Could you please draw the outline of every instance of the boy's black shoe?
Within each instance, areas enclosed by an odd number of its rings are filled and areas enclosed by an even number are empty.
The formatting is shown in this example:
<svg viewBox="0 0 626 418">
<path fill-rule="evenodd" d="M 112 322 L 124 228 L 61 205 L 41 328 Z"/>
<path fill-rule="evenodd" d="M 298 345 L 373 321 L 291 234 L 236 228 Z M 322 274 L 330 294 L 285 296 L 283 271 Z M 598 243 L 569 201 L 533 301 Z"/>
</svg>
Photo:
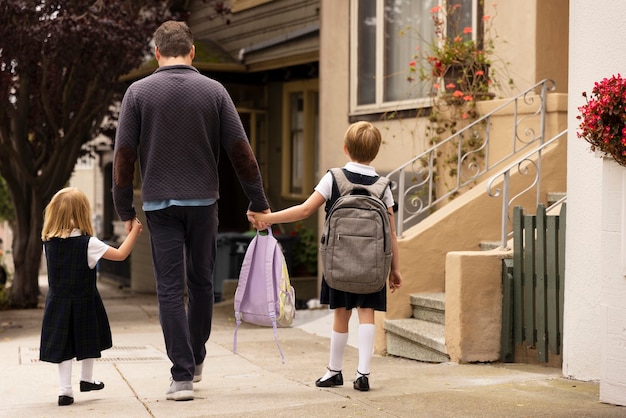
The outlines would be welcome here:
<svg viewBox="0 0 626 418">
<path fill-rule="evenodd" d="M 338 371 L 338 373 L 331 377 L 325 380 L 320 380 L 323 378 L 319 378 L 314 384 L 318 387 L 330 387 L 339 386 L 343 385 L 343 379 L 341 371 Z"/>
<path fill-rule="evenodd" d="M 64 406 L 72 404 L 74 402 L 74 398 L 69 396 L 60 395 L 58 398 L 58 405 L 60 406 Z"/>
<path fill-rule="evenodd" d="M 80 381 L 80 391 L 82 392 L 86 392 L 91 391 L 100 390 L 104 388 L 104 383 L 96 381 L 92 382 L 82 381 Z"/>
<path fill-rule="evenodd" d="M 369 391 L 369 383 L 367 375 L 361 375 L 354 381 L 353 386 L 355 390 L 364 391 Z"/>
</svg>

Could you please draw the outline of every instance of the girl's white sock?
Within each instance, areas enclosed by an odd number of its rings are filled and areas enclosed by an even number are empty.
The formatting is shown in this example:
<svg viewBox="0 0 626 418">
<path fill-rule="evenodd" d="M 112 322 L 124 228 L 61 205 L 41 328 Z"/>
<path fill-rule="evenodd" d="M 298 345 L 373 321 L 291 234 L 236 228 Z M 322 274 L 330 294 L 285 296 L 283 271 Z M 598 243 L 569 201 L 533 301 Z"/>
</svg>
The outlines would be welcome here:
<svg viewBox="0 0 626 418">
<path fill-rule="evenodd" d="M 345 348 L 347 344 L 349 333 L 339 333 L 334 331 L 331 332 L 330 347 L 330 357 L 328 370 L 321 380 L 323 381 L 337 374 L 342 370 L 343 359 L 344 357 Z"/>
<path fill-rule="evenodd" d="M 95 360 L 94 358 L 86 358 L 88 359 L 83 359 L 81 362 L 81 376 L 80 380 L 92 383 L 94 383 L 93 375 L 93 371 Z"/>
<path fill-rule="evenodd" d="M 71 380 L 72 374 L 72 360 L 67 360 L 58 364 L 60 386 L 59 391 L 59 396 L 66 396 L 73 397 L 73 393 Z"/>
<path fill-rule="evenodd" d="M 375 324 L 360 324 L 358 328 L 358 346 L 359 358 L 356 379 L 361 375 L 368 375 L 370 372 L 370 367 L 374 344 L 375 330 Z"/>
</svg>

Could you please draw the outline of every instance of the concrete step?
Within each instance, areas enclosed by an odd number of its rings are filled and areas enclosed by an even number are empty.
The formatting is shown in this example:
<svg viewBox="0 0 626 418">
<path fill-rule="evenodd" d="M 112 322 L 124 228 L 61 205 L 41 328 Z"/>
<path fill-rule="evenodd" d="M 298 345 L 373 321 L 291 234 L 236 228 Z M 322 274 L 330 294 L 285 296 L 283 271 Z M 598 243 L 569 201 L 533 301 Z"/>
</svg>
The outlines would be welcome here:
<svg viewBox="0 0 626 418">
<path fill-rule="evenodd" d="M 481 241 L 479 244 L 481 252 L 482 251 L 487 251 L 496 249 L 500 247 L 501 245 L 501 241 Z"/>
<path fill-rule="evenodd" d="M 567 193 L 565 192 L 548 192 L 546 198 L 548 206 L 549 206 L 562 199 L 566 197 Z"/>
<path fill-rule="evenodd" d="M 413 318 L 436 323 L 441 325 L 445 324 L 445 292 L 441 292 L 437 293 L 419 293 L 410 295 L 410 301 L 413 311 Z"/>
<path fill-rule="evenodd" d="M 449 361 L 445 344 L 445 330 L 444 325 L 413 318 L 385 320 L 384 328 L 387 332 L 386 336 L 387 340 L 387 350 L 388 354 L 420 361 L 439 363 Z"/>
</svg>

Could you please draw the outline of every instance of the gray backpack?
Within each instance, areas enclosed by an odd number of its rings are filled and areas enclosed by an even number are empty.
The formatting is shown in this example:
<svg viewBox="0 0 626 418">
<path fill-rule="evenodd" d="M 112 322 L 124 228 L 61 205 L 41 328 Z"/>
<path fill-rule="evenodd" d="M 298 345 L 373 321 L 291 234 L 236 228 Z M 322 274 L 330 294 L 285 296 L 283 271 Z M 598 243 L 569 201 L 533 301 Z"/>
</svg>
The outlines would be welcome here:
<svg viewBox="0 0 626 418">
<path fill-rule="evenodd" d="M 382 200 L 385 191 L 389 184 L 389 179 L 381 177 L 372 185 L 355 184 L 349 181 L 341 168 L 335 168 L 330 170 L 340 195 L 328 212 L 322 233 L 320 251 L 323 267 L 324 278 L 331 289 L 360 294 L 370 294 L 381 290 L 384 286 L 389 274 L 392 256 L 391 228 L 388 210 Z"/>
</svg>

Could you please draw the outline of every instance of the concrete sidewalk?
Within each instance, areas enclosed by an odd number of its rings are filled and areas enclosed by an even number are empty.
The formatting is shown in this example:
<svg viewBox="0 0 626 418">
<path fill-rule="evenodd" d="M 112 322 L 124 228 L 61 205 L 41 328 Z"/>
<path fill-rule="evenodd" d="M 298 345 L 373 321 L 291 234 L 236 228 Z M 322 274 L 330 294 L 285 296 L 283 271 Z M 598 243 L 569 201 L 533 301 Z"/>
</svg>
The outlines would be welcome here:
<svg viewBox="0 0 626 418">
<path fill-rule="evenodd" d="M 80 364 L 73 366 L 74 405 L 57 407 L 58 374 L 56 365 L 37 361 L 42 309 L 0 311 L 0 417 L 110 416 L 137 417 L 355 417 L 625 417 L 626 408 L 603 404 L 598 401 L 598 384 L 563 379 L 559 369 L 517 364 L 431 364 L 387 356 L 373 356 L 369 392 L 354 391 L 351 383 L 356 369 L 358 353 L 353 342 L 346 350 L 344 369 L 344 386 L 325 389 L 315 387 L 314 381 L 324 373 L 328 358 L 331 315 L 328 310 L 300 311 L 293 327 L 278 330 L 279 342 L 287 360 L 282 363 L 270 329 L 243 324 L 238 331 L 238 354 L 232 353 L 234 325 L 232 300 L 216 305 L 212 337 L 208 342 L 203 381 L 194 385 L 195 400 L 186 402 L 167 401 L 164 396 L 169 384 L 170 363 L 166 355 L 158 317 L 156 297 L 152 295 L 136 295 L 103 281 L 99 286 L 111 322 L 114 347 L 103 352 L 103 358 L 95 362 L 94 377 L 106 383 L 104 390 L 84 393 L 79 392 Z"/>
</svg>

